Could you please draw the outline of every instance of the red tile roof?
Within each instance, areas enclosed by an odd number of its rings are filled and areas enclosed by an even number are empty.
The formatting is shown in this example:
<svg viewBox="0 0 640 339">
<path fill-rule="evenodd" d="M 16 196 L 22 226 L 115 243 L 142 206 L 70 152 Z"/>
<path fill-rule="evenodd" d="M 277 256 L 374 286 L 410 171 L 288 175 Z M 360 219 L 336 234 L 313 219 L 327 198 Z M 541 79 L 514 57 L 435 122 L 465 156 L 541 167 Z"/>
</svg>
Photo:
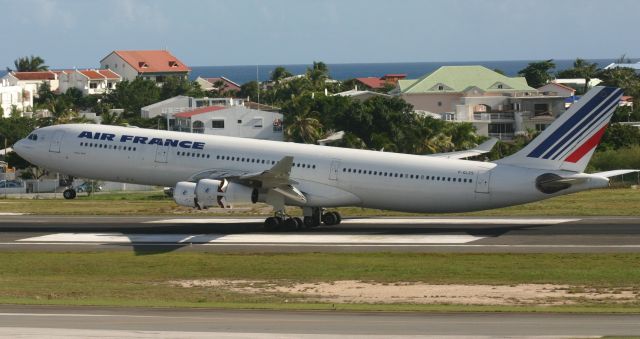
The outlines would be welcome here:
<svg viewBox="0 0 640 339">
<path fill-rule="evenodd" d="M 213 85 L 215 85 L 215 83 L 219 81 L 223 81 L 227 86 L 224 91 L 225 92 L 229 91 L 230 90 L 238 91 L 242 88 L 238 84 L 224 77 L 214 77 L 210 78 L 202 78 Z"/>
<path fill-rule="evenodd" d="M 563 84 L 554 82 L 550 82 L 549 84 L 552 84 L 565 89 L 571 91 L 575 92 L 576 90 L 573 88 Z"/>
<path fill-rule="evenodd" d="M 175 117 L 180 118 L 189 118 L 195 115 L 211 112 L 225 109 L 228 107 L 220 106 L 206 106 L 208 107 L 204 107 L 196 109 L 192 111 L 184 112 L 176 114 L 175 113 Z"/>
<path fill-rule="evenodd" d="M 57 78 L 57 74 L 51 71 L 41 71 L 37 72 L 12 72 L 11 74 L 19 80 L 54 80 Z"/>
<path fill-rule="evenodd" d="M 188 67 L 169 52 L 164 50 L 140 50 L 138 51 L 117 51 L 111 52 L 116 54 L 140 73 L 156 73 L 161 72 L 163 73 L 188 72 L 192 69 Z"/>
<path fill-rule="evenodd" d="M 360 82 L 370 88 L 375 89 L 383 88 L 385 84 L 385 81 L 381 79 L 374 77 L 363 77 L 354 79 Z"/>
<path fill-rule="evenodd" d="M 78 72 L 82 74 L 91 80 L 103 80 L 106 78 L 103 76 L 98 72 L 94 70 L 78 70 Z"/>
<path fill-rule="evenodd" d="M 392 74 L 386 74 L 380 79 L 393 78 L 406 78 L 407 76 L 407 74 L 396 74 L 390 73 Z"/>
<path fill-rule="evenodd" d="M 621 99 L 621 101 L 633 101 L 633 96 L 622 96 Z"/>
<path fill-rule="evenodd" d="M 116 73 L 111 70 L 107 69 L 101 69 L 96 71 L 100 72 L 99 73 L 107 79 L 120 79 L 120 75 Z"/>
</svg>

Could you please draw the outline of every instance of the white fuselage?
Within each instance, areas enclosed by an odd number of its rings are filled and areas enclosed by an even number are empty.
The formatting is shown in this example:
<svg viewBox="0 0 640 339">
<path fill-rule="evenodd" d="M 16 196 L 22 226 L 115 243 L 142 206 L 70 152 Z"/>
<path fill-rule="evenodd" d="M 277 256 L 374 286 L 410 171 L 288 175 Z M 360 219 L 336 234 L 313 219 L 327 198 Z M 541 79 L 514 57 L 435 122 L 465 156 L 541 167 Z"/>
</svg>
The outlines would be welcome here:
<svg viewBox="0 0 640 339">
<path fill-rule="evenodd" d="M 322 207 L 353 206 L 415 212 L 449 212 L 488 209 L 524 203 L 592 188 L 606 186 L 607 182 L 591 178 L 580 184 L 553 194 L 544 194 L 535 188 L 535 178 L 544 173 L 564 173 L 568 172 L 533 169 L 483 162 L 439 158 L 424 156 L 250 139 L 100 125 L 74 124 L 47 127 L 37 130 L 38 140 L 21 140 L 14 146 L 18 153 L 34 164 L 72 176 L 112 181 L 163 186 L 175 186 L 177 182 L 261 172 L 269 169 L 284 156 L 292 156 L 294 164 L 290 177 L 307 199 L 305 206 Z"/>
</svg>

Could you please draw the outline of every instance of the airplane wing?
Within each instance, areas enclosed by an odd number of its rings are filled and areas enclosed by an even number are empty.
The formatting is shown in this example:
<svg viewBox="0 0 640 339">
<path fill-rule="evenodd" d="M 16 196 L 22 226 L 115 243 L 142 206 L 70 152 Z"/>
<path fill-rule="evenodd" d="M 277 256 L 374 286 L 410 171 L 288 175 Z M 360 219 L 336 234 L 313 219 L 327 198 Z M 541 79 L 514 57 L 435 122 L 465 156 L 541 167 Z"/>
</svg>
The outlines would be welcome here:
<svg viewBox="0 0 640 339">
<path fill-rule="evenodd" d="M 481 144 L 474 148 L 469 150 L 452 152 L 432 154 L 425 155 L 427 156 L 441 158 L 456 159 L 461 159 L 471 157 L 490 152 L 493 147 L 494 147 L 498 140 L 497 138 L 490 138 L 490 139 Z"/>
<path fill-rule="evenodd" d="M 198 173 L 190 178 L 193 182 L 204 178 L 233 181 L 239 183 L 249 186 L 263 188 L 272 190 L 285 197 L 302 202 L 306 202 L 306 198 L 298 189 L 294 187 L 298 182 L 294 180 L 290 179 L 290 175 L 293 161 L 293 156 L 285 156 L 271 168 L 265 171 L 252 173 L 221 170 L 210 170 Z"/>
</svg>

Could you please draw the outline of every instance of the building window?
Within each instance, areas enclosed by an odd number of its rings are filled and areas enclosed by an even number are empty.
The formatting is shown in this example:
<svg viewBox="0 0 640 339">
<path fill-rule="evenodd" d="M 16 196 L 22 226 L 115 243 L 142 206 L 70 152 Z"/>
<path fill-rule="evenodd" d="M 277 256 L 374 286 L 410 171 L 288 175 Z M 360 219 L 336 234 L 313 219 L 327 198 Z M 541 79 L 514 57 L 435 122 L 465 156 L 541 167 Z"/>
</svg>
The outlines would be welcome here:
<svg viewBox="0 0 640 339">
<path fill-rule="evenodd" d="M 438 101 L 437 104 L 440 108 L 442 106 L 442 102 L 440 101 Z"/>
<path fill-rule="evenodd" d="M 499 89 L 503 89 L 503 85 L 501 84 L 500 84 L 496 87 Z"/>
<path fill-rule="evenodd" d="M 242 124 L 242 120 L 240 119 L 238 119 L 237 122 L 238 124 Z"/>
<path fill-rule="evenodd" d="M 97 87 L 97 83 L 93 82 L 90 82 L 89 84 L 89 88 L 92 89 L 96 89 Z"/>
<path fill-rule="evenodd" d="M 549 109 L 549 105 L 545 103 L 540 103 L 542 104 L 534 104 L 534 114 L 535 116 L 546 115 L 550 115 Z"/>
<path fill-rule="evenodd" d="M 107 84 L 107 88 L 110 89 L 114 88 L 113 87 L 113 83 L 112 82 L 108 82 Z"/>
<path fill-rule="evenodd" d="M 156 82 L 159 83 L 164 83 L 165 81 L 165 76 L 156 76 Z"/>
<path fill-rule="evenodd" d="M 201 121 L 193 121 L 192 128 L 192 132 L 195 133 L 204 133 L 204 123 Z"/>
<path fill-rule="evenodd" d="M 545 130 L 549 125 L 547 124 L 537 124 L 536 123 L 535 128 L 537 132 L 541 132 Z"/>
<path fill-rule="evenodd" d="M 218 119 L 216 120 L 212 120 L 211 123 L 212 128 L 217 129 L 224 129 L 225 125 L 224 122 L 226 122 L 222 119 Z"/>
<path fill-rule="evenodd" d="M 439 91 L 443 91 L 444 90 L 444 86 L 442 85 L 438 85 L 438 89 Z"/>
<path fill-rule="evenodd" d="M 253 127 L 256 128 L 262 128 L 263 126 L 263 118 L 257 117 L 253 119 Z"/>
<path fill-rule="evenodd" d="M 493 123 L 488 125 L 488 130 L 489 134 L 494 135 L 509 134 L 513 134 L 514 132 L 513 124 L 509 123 Z"/>
</svg>

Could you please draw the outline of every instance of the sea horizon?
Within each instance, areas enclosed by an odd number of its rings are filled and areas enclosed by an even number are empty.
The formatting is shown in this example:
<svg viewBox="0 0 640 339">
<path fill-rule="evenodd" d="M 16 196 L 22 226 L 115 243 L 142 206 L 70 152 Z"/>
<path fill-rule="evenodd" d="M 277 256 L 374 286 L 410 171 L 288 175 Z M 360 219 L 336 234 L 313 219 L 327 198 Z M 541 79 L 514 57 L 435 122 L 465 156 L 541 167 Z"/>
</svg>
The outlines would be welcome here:
<svg viewBox="0 0 640 339">
<path fill-rule="evenodd" d="M 396 73 L 407 74 L 407 79 L 415 79 L 432 72 L 442 66 L 465 65 L 480 65 L 492 69 L 497 69 L 503 72 L 508 76 L 517 76 L 518 72 L 532 62 L 536 62 L 541 60 L 502 60 L 500 61 L 472 61 L 438 62 L 413 62 L 359 63 L 327 63 L 330 77 L 337 80 L 346 80 L 358 77 L 380 77 L 386 74 Z M 190 66 L 192 70 L 188 77 L 193 81 L 198 77 L 225 77 L 239 84 L 256 80 L 263 81 L 269 80 L 271 73 L 275 68 L 280 66 L 284 67 L 293 74 L 302 74 L 313 64 L 279 64 L 208 66 Z M 575 59 L 553 60 L 556 65 L 555 72 L 571 68 Z M 587 61 L 597 63 L 601 69 L 617 59 L 610 59 L 586 59 Z M 6 74 L 6 70 L 0 70 L 0 77 Z"/>
</svg>

